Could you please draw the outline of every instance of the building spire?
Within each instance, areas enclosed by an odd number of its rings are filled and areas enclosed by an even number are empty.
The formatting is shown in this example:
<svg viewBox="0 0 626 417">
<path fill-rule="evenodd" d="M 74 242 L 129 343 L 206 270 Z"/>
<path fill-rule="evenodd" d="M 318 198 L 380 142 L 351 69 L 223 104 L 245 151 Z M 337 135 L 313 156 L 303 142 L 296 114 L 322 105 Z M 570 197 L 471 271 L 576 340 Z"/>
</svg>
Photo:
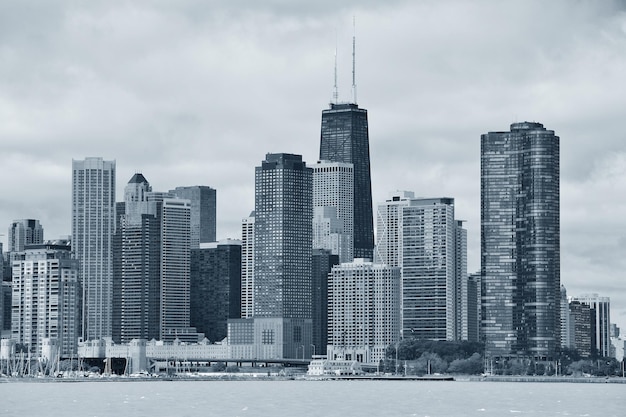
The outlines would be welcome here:
<svg viewBox="0 0 626 417">
<path fill-rule="evenodd" d="M 338 95 L 337 74 L 337 32 L 336 34 L 336 40 L 335 53 L 334 60 L 335 58 L 334 67 L 334 83 L 333 92 L 332 103 L 337 104 L 338 102 Z"/>
<path fill-rule="evenodd" d="M 356 87 L 355 68 L 355 16 L 353 16 L 353 27 L 352 50 L 352 100 L 355 105 L 357 102 L 357 91 Z"/>
</svg>

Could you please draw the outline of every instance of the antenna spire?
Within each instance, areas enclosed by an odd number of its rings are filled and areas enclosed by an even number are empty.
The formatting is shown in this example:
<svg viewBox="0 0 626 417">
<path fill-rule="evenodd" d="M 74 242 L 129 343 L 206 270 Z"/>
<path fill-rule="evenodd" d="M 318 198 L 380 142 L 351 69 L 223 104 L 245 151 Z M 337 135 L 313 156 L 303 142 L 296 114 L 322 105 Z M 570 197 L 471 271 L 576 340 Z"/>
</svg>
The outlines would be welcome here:
<svg viewBox="0 0 626 417">
<path fill-rule="evenodd" d="M 332 102 L 335 104 L 339 103 L 338 102 L 338 95 L 337 74 L 337 33 L 336 36 L 336 41 L 335 54 L 334 59 L 335 57 L 334 68 L 334 81 L 333 94 L 333 98 Z"/>
<path fill-rule="evenodd" d="M 352 100 L 355 105 L 357 102 L 357 93 L 356 87 L 355 68 L 355 31 L 356 33 L 355 26 L 355 16 L 353 16 L 353 27 L 352 50 Z"/>
</svg>

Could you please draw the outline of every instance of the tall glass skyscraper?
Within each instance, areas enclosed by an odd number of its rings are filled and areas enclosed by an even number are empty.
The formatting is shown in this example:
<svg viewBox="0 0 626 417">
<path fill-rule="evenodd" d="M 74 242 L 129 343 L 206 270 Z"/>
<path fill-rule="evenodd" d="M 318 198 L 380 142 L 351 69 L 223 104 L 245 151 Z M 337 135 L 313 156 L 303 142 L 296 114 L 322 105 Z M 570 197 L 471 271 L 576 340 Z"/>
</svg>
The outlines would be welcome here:
<svg viewBox="0 0 626 417">
<path fill-rule="evenodd" d="M 72 247 L 75 258 L 80 261 L 80 277 L 83 288 L 83 308 L 82 335 L 85 340 L 89 340 L 112 336 L 112 304 L 113 276 L 112 241 L 115 225 L 115 161 L 106 161 L 98 157 L 72 161 Z"/>
<path fill-rule="evenodd" d="M 560 332 L 560 250 L 559 167 L 559 137 L 538 122 L 512 123 L 510 132 L 490 132 L 481 136 L 481 270 L 483 290 L 482 295 L 482 329 L 487 357 L 507 357 L 518 356 L 538 358 L 553 358 L 559 346 Z"/>
<path fill-rule="evenodd" d="M 329 109 L 323 110 L 322 114 L 320 152 L 320 160 L 325 161 L 349 163 L 353 164 L 354 186 L 353 224 L 354 232 L 354 257 L 372 259 L 374 244 L 373 221 L 372 200 L 367 110 L 359 108 L 357 104 L 351 103 L 331 103 Z"/>
</svg>

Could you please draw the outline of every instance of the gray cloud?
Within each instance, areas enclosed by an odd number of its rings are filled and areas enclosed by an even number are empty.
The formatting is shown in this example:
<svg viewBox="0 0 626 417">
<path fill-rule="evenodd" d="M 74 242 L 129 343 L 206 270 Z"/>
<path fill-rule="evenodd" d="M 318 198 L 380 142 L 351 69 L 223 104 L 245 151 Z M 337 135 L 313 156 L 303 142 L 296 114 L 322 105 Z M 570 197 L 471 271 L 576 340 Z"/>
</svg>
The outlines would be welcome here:
<svg viewBox="0 0 626 417">
<path fill-rule="evenodd" d="M 11 1 L 0 3 L 0 123 L 2 191 L 0 201 L 0 225 L 22 217 L 40 218 L 49 238 L 70 233 L 70 160 L 94 155 L 118 161 L 118 194 L 135 171 L 142 171 L 156 190 L 166 190 L 179 185 L 206 184 L 218 189 L 218 237 L 239 237 L 239 221 L 253 209 L 253 170 L 267 152 L 295 152 L 313 164 L 318 156 L 320 112 L 331 99 L 335 44 L 338 48 L 339 87 L 342 100 L 350 97 L 352 16 L 357 18 L 357 79 L 359 104 L 369 109 L 374 200 L 382 202 L 393 189 L 408 189 L 425 196 L 454 196 L 457 216 L 468 220 L 470 271 L 479 269 L 480 198 L 479 157 L 481 132 L 507 129 L 513 121 L 537 120 L 561 136 L 562 280 L 572 295 L 595 291 L 609 296 L 625 330 L 626 288 L 622 283 L 626 200 L 624 187 L 626 144 L 622 122 L 626 98 L 626 55 L 626 16 L 623 2 L 553 1 L 404 1 L 386 2 L 364 1 L 330 2 L 255 1 L 209 2 L 187 0 L 180 2 L 60 2 Z"/>
</svg>

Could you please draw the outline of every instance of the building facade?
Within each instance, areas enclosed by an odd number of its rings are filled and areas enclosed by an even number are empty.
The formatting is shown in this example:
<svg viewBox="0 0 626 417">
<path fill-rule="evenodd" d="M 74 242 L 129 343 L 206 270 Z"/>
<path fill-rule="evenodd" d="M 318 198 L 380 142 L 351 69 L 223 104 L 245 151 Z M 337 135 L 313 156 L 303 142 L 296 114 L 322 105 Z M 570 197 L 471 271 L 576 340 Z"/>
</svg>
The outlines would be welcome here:
<svg viewBox="0 0 626 417">
<path fill-rule="evenodd" d="M 171 195 L 181 199 L 190 200 L 191 248 L 198 248 L 201 243 L 216 242 L 216 190 L 208 186 L 181 186 L 169 191 Z"/>
<path fill-rule="evenodd" d="M 313 351 L 313 355 L 327 355 L 328 331 L 328 288 L 329 274 L 334 266 L 340 264 L 339 256 L 326 249 L 313 249 L 312 260 L 312 284 L 313 290 L 312 301 Z"/>
<path fill-rule="evenodd" d="M 20 252 L 24 250 L 26 245 L 41 244 L 44 242 L 44 230 L 39 221 L 35 219 L 23 219 L 19 220 L 14 220 L 8 228 L 8 252 Z"/>
<path fill-rule="evenodd" d="M 317 249 L 329 249 L 334 254 L 338 255 L 341 262 L 351 262 L 353 258 L 354 226 L 354 172 L 353 165 L 348 163 L 320 161 L 313 166 L 313 203 L 314 211 L 313 234 L 313 247 Z"/>
<path fill-rule="evenodd" d="M 241 241 L 235 240 L 225 240 L 220 242 L 202 243 L 199 249 L 191 249 L 191 325 L 213 342 L 223 340 L 227 335 L 227 320 L 240 318 L 241 270 Z"/>
<path fill-rule="evenodd" d="M 486 355 L 490 357 L 511 357 L 554 358 L 560 345 L 560 239 L 559 178 L 559 137 L 538 122 L 512 123 L 510 132 L 490 132 L 481 136 L 481 271 L 484 290 L 482 296 L 482 330 L 484 335 Z"/>
<path fill-rule="evenodd" d="M 400 339 L 400 268 L 377 264 L 361 259 L 356 259 L 351 263 L 344 263 L 334 266 L 329 277 L 329 293 L 328 311 L 329 319 L 327 355 L 329 359 L 352 361 L 367 363 L 377 363 L 384 358 L 387 347 Z"/>
<path fill-rule="evenodd" d="M 374 237 L 370 163 L 368 123 L 367 110 L 360 108 L 355 103 L 331 103 L 329 109 L 322 110 L 321 135 L 319 161 L 325 161 L 347 163 L 353 164 L 353 174 L 354 178 L 353 187 L 353 226 L 354 230 L 353 241 L 353 257 L 373 259 Z"/>
<path fill-rule="evenodd" d="M 610 297 L 602 297 L 597 294 L 586 294 L 578 297 L 572 297 L 572 301 L 576 301 L 588 305 L 590 309 L 591 327 L 590 331 L 591 337 L 591 355 L 595 357 L 607 357 L 612 356 L 611 353 L 610 329 L 611 325 L 610 320 Z"/>
<path fill-rule="evenodd" d="M 30 245 L 26 250 L 17 253 L 12 265 L 12 314 L 11 337 L 17 343 L 25 345 L 29 353 L 41 358 L 44 339 L 55 339 L 60 349 L 60 356 L 66 358 L 76 353 L 80 329 L 80 318 L 81 296 L 78 261 L 71 259 L 71 248 L 68 242 L 51 242 L 46 244 Z"/>
<path fill-rule="evenodd" d="M 113 281 L 112 239 L 115 228 L 115 161 L 106 161 L 101 158 L 87 158 L 83 160 L 72 160 L 72 247 L 75 257 L 79 262 L 83 294 L 82 301 L 82 337 L 86 340 L 112 336 L 112 303 Z"/>
<path fill-rule="evenodd" d="M 250 215 L 242 220 L 241 263 L 241 318 L 252 318 L 254 311 L 254 227 L 255 221 L 254 210 Z"/>
<path fill-rule="evenodd" d="M 378 205 L 377 214 L 378 233 L 375 258 L 378 263 L 400 267 L 402 275 L 401 288 L 401 301 L 402 336 L 434 340 L 468 340 L 468 331 L 467 248 L 466 232 L 461 221 L 455 220 L 454 209 L 454 198 L 415 198 L 413 192 L 400 192 L 395 194 L 387 201 Z"/>
</svg>

